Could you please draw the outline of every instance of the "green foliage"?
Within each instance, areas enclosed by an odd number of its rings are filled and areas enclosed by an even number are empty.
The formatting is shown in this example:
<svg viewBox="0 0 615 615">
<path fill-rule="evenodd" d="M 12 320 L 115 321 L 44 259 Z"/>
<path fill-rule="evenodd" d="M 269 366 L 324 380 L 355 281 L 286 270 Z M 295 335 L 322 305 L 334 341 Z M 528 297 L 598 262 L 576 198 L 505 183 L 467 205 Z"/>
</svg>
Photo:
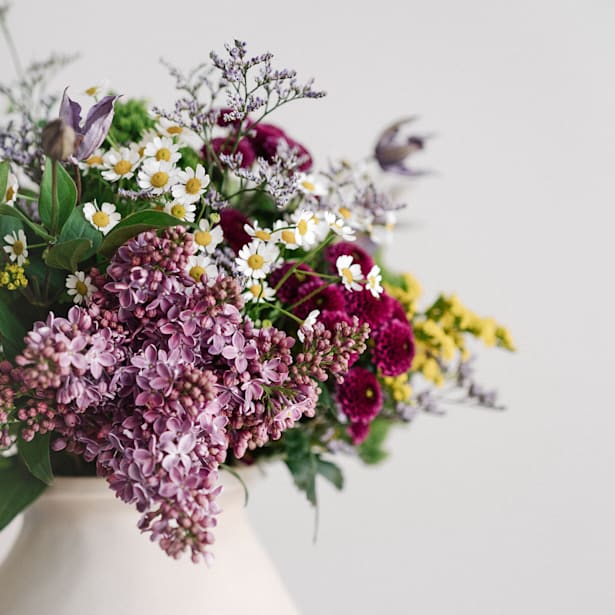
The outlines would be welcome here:
<svg viewBox="0 0 615 615">
<path fill-rule="evenodd" d="M 309 435 L 298 427 L 287 431 L 284 435 L 284 441 L 286 449 L 286 455 L 285 462 L 293 478 L 295 485 L 304 492 L 308 500 L 312 505 L 317 506 L 316 477 L 320 475 L 329 481 L 338 489 L 342 489 L 344 481 L 340 468 L 331 462 L 322 459 L 321 455 L 312 450 Z"/>
<path fill-rule="evenodd" d="M 57 221 L 53 220 L 52 176 L 52 170 L 53 162 L 47 158 L 40 189 L 39 209 L 39 213 L 41 220 L 45 226 L 53 231 L 57 222 L 57 229 L 60 229 L 69 217 L 76 204 L 77 196 L 77 192 L 75 184 L 68 173 L 61 164 L 56 163 L 57 171 L 57 205 L 58 203 Z"/>
<path fill-rule="evenodd" d="M 95 254 L 102 241 L 102 233 L 85 219 L 82 205 L 74 208 L 63 227 L 58 238 L 59 244 L 76 239 L 89 239 L 92 245 L 90 249 L 83 255 L 83 259 L 88 258 Z"/>
<path fill-rule="evenodd" d="M 372 465 L 382 462 L 388 456 L 388 452 L 382 447 L 387 437 L 389 431 L 392 425 L 391 421 L 381 418 L 376 418 L 371 424 L 368 436 L 364 442 L 359 446 L 358 450 L 359 456 L 364 463 Z"/>
<path fill-rule="evenodd" d="M 53 481 L 53 474 L 50 459 L 50 435 L 52 434 L 48 433 L 42 436 L 36 435 L 32 441 L 28 442 L 20 438 L 18 447 L 20 456 L 26 466 L 33 476 L 48 485 Z"/>
<path fill-rule="evenodd" d="M 145 100 L 129 99 L 125 102 L 117 100 L 114 107 L 114 113 L 112 125 L 109 134 L 113 141 L 123 145 L 133 142 L 139 142 L 145 131 L 155 126 L 155 121 L 150 117 Z"/>
<path fill-rule="evenodd" d="M 0 200 L 3 201 L 6 194 L 8 181 L 8 177 L 10 166 L 8 161 L 2 161 L 0 164 Z"/>
<path fill-rule="evenodd" d="M 131 238 L 147 230 L 164 228 L 177 225 L 181 222 L 175 217 L 160 211 L 150 210 L 134 213 L 124 218 L 105 238 L 101 245 L 100 252 L 105 255 L 109 256 L 113 254 L 115 250 Z"/>
<path fill-rule="evenodd" d="M 0 340 L 3 346 L 6 357 L 11 360 L 20 352 L 23 347 L 23 339 L 26 333 L 26 329 L 17 317 L 15 310 L 11 309 L 9 302 L 4 300 L 4 291 L 0 296 Z"/>
<path fill-rule="evenodd" d="M 179 149 L 179 153 L 181 154 L 181 158 L 178 164 L 183 169 L 189 168 L 196 169 L 198 164 L 203 164 L 203 161 L 200 155 L 193 149 L 189 147 L 183 147 Z"/>
<path fill-rule="evenodd" d="M 20 220 L 40 237 L 48 241 L 53 240 L 53 237 L 40 225 L 32 221 L 17 209 L 14 207 L 4 204 L 0 204 L 0 216 L 9 216 Z"/>
<path fill-rule="evenodd" d="M 79 262 L 85 259 L 87 254 L 91 252 L 93 247 L 92 241 L 88 239 L 75 239 L 60 243 L 53 246 L 45 253 L 44 258 L 46 264 L 50 267 L 58 269 L 64 269 L 70 272 L 77 272 Z"/>
<path fill-rule="evenodd" d="M 32 503 L 44 491 L 46 484 L 33 476 L 18 456 L 8 458 L 0 458 L 0 530 L 4 529 L 18 514 Z"/>
</svg>

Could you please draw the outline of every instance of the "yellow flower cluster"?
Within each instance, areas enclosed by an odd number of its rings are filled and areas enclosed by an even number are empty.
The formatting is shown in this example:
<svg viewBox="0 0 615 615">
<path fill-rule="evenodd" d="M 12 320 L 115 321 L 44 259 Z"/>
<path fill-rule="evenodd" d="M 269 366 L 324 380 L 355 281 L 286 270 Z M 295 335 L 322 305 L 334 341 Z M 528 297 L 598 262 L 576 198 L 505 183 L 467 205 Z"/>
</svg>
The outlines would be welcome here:
<svg viewBox="0 0 615 615">
<path fill-rule="evenodd" d="M 14 263 L 6 264 L 3 269 L 0 269 L 0 288 L 5 287 L 10 291 L 16 290 L 27 286 L 28 281 L 25 275 L 24 268 Z"/>
<path fill-rule="evenodd" d="M 397 402 L 409 402 L 412 395 L 412 389 L 409 383 L 409 375 L 408 373 L 393 377 L 384 377 L 383 380 L 384 385 L 388 388 L 393 399 Z"/>
<path fill-rule="evenodd" d="M 383 285 L 388 294 L 395 298 L 401 303 L 405 310 L 410 321 L 417 310 L 417 304 L 422 292 L 422 288 L 419 282 L 409 273 L 405 273 L 400 276 L 401 285 L 396 285 L 389 283 L 384 283 Z"/>
</svg>

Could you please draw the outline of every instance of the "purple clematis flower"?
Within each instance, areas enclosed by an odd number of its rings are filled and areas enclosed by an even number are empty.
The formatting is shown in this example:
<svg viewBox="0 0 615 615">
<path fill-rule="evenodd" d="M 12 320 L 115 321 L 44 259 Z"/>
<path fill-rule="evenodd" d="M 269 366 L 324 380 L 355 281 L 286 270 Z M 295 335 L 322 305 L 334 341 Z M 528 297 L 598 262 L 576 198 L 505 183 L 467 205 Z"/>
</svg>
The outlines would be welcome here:
<svg viewBox="0 0 615 615">
<path fill-rule="evenodd" d="M 59 115 L 62 120 L 74 130 L 76 137 L 74 157 L 78 160 L 87 160 L 103 142 L 107 135 L 112 123 L 115 102 L 119 96 L 106 96 L 89 109 L 84 126 L 81 125 L 81 106 L 76 102 L 70 99 L 67 94 L 67 88 L 64 92 L 60 107 Z"/>
<path fill-rule="evenodd" d="M 387 172 L 391 172 L 409 176 L 415 176 L 424 174 L 425 172 L 410 168 L 405 163 L 406 158 L 420 150 L 424 149 L 427 137 L 421 136 L 408 136 L 404 138 L 399 137 L 400 128 L 405 124 L 412 122 L 417 118 L 411 117 L 399 120 L 384 130 L 380 136 L 375 148 L 375 158 L 382 169 Z"/>
</svg>

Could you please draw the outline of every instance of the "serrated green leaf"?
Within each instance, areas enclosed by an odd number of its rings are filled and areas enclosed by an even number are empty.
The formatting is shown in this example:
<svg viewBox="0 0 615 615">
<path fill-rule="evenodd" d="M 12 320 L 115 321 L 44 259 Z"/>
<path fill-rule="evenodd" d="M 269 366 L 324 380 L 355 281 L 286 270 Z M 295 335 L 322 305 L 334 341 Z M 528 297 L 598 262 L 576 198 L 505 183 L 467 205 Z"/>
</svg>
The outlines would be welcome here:
<svg viewBox="0 0 615 615">
<path fill-rule="evenodd" d="M 322 476 L 334 485 L 339 490 L 343 489 L 344 483 L 344 477 L 340 468 L 335 464 L 317 457 L 316 465 L 317 473 Z"/>
<path fill-rule="evenodd" d="M 58 243 L 63 243 L 70 240 L 81 239 L 89 239 L 92 243 L 91 248 L 83 255 L 83 259 L 88 258 L 94 254 L 102 242 L 102 233 L 98 230 L 90 223 L 85 219 L 82 205 L 74 207 L 62 229 L 58 238 Z"/>
<path fill-rule="evenodd" d="M 10 458 L 10 462 L 0 468 L 0 530 L 4 529 L 13 519 L 37 498 L 47 486 L 31 474 L 19 458 L 15 456 Z"/>
<path fill-rule="evenodd" d="M 115 250 L 127 241 L 138 234 L 149 230 L 169 227 L 181 224 L 180 219 L 160 211 L 150 210 L 138 212 L 131 214 L 125 218 L 106 236 L 101 245 L 100 252 L 107 256 L 112 255 Z"/>
<path fill-rule="evenodd" d="M 0 300 L 0 341 L 3 346 L 5 356 L 11 360 L 21 351 L 24 345 L 24 337 L 27 331 L 15 314 L 15 311 L 9 308 L 8 302 Z"/>
<path fill-rule="evenodd" d="M 45 240 L 50 241 L 54 239 L 54 237 L 48 233 L 42 226 L 32 221 L 26 216 L 14 207 L 4 204 L 0 204 L 0 215 L 5 216 L 9 216 L 20 220 L 35 232 L 39 236 Z"/>
<path fill-rule="evenodd" d="M 75 206 L 77 198 L 77 190 L 75 184 L 70 176 L 63 166 L 59 163 L 56 163 L 57 171 L 57 190 L 58 216 L 58 229 L 62 228 Z M 53 210 L 52 187 L 52 161 L 47 158 L 45 168 L 40 187 L 39 212 L 41 220 L 46 227 L 51 229 L 53 226 L 52 214 Z"/>
<path fill-rule="evenodd" d="M 73 273 L 78 270 L 78 265 L 92 249 L 92 241 L 89 239 L 75 239 L 60 243 L 51 247 L 44 256 L 45 263 L 50 267 L 67 270 Z"/>
<path fill-rule="evenodd" d="M 50 438 L 51 434 L 48 433 L 42 436 L 36 435 L 32 441 L 27 442 L 20 438 L 18 446 L 19 454 L 26 466 L 33 476 L 48 485 L 53 481 L 53 474 L 50 459 Z"/>
<path fill-rule="evenodd" d="M 8 182 L 8 176 L 10 169 L 10 165 L 7 160 L 0 162 L 0 198 L 3 203 L 5 200 Z"/>
</svg>

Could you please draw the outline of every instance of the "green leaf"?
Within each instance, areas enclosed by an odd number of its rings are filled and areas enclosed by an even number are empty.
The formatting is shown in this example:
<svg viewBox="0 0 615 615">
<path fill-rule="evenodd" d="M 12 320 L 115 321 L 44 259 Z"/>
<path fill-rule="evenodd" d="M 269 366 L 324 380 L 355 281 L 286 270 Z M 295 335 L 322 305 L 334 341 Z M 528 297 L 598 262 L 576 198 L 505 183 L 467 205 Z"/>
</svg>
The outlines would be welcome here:
<svg viewBox="0 0 615 615">
<path fill-rule="evenodd" d="M 369 433 L 365 441 L 359 446 L 358 451 L 359 456 L 363 462 L 369 465 L 380 463 L 388 456 L 388 452 L 384 450 L 383 445 L 386 439 L 392 423 L 385 419 L 376 418 L 371 424 Z"/>
<path fill-rule="evenodd" d="M 44 257 L 46 264 L 50 267 L 61 269 L 65 269 L 73 273 L 78 270 L 78 263 L 88 257 L 86 256 L 91 250 L 93 246 L 91 239 L 75 239 L 53 245 L 47 252 Z"/>
<path fill-rule="evenodd" d="M 71 177 L 61 164 L 56 162 L 57 172 L 57 191 L 58 213 L 58 228 L 62 228 L 75 206 L 77 198 L 77 192 L 76 187 Z M 52 192 L 52 161 L 47 158 L 45 169 L 42 179 L 40 189 L 39 212 L 41 220 L 48 228 L 52 228 L 52 211 L 53 207 Z"/>
<path fill-rule="evenodd" d="M 53 474 L 50 459 L 50 435 L 52 434 L 48 433 L 42 436 L 36 435 L 32 441 L 27 442 L 20 438 L 18 446 L 19 454 L 32 475 L 49 486 L 53 480 Z"/>
<path fill-rule="evenodd" d="M 181 221 L 175 217 L 160 211 L 150 210 L 133 213 L 129 215 L 120 222 L 105 238 L 102 243 L 100 250 L 104 255 L 109 256 L 113 254 L 115 250 L 127 241 L 142 232 L 153 229 L 164 228 L 181 224 Z"/>
<path fill-rule="evenodd" d="M 12 360 L 23 348 L 24 344 L 23 340 L 26 333 L 26 329 L 19 320 L 16 315 L 15 311 L 10 309 L 8 304 L 4 301 L 0 301 L 0 341 L 3 345 L 4 353 L 8 359 Z"/>
<path fill-rule="evenodd" d="M 0 530 L 4 529 L 14 518 L 37 498 L 47 486 L 32 475 L 17 456 L 10 458 L 10 462 L 0 467 Z"/>
<path fill-rule="evenodd" d="M 81 205 L 74 208 L 62 229 L 58 238 L 58 243 L 62 243 L 70 240 L 79 239 L 88 239 L 93 243 L 89 251 L 82 257 L 85 259 L 94 255 L 102 242 L 102 233 L 85 219 L 82 206 Z"/>
<path fill-rule="evenodd" d="M 46 231 L 42 226 L 32 221 L 20 211 L 14 207 L 4 204 L 0 204 L 0 216 L 9 216 L 20 220 L 30 228 L 39 236 L 49 242 L 55 238 Z"/>
<path fill-rule="evenodd" d="M 316 465 L 317 473 L 321 475 L 335 486 L 339 490 L 343 489 L 344 483 L 344 478 L 341 469 L 335 464 L 317 457 Z"/>
<path fill-rule="evenodd" d="M 304 492 L 309 502 L 316 507 L 317 503 L 316 486 L 317 464 L 317 457 L 311 451 L 308 435 L 298 429 L 291 429 L 284 433 L 284 440 L 286 448 L 286 457 L 285 462 L 293 478 L 294 483 L 300 490 Z"/>
<path fill-rule="evenodd" d="M 9 162 L 5 160 L 5 161 L 0 162 L 0 201 L 4 202 L 6 194 L 8 182 L 8 176 L 10 168 Z"/>
</svg>

